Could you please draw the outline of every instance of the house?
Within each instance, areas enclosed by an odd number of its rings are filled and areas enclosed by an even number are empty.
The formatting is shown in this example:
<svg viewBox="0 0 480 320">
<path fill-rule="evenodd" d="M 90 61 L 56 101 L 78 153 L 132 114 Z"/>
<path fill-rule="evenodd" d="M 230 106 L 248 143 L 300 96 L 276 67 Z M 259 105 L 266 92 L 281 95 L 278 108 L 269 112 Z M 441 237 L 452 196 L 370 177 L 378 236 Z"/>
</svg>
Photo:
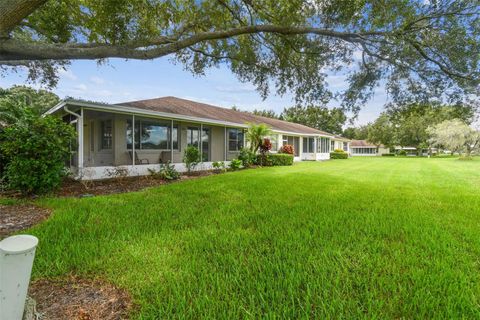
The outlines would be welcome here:
<svg viewBox="0 0 480 320">
<path fill-rule="evenodd" d="M 378 146 L 371 143 L 366 140 L 352 140 L 350 143 L 350 155 L 353 156 L 380 156 L 383 154 L 388 154 L 390 150 L 383 145 Z"/>
<path fill-rule="evenodd" d="M 201 152 L 202 160 L 199 169 L 209 169 L 214 161 L 229 161 L 237 157 L 241 148 L 246 145 L 245 133 L 249 123 L 264 123 L 271 127 L 273 133 L 270 137 L 272 144 L 272 152 L 276 152 L 282 145 L 293 145 L 295 152 L 294 157 L 295 161 L 310 160 L 328 160 L 332 140 L 337 139 L 334 135 L 299 124 L 260 116 L 174 97 L 159 98 L 115 104 L 107 104 L 66 99 L 45 113 L 55 115 L 74 126 L 78 134 L 78 146 L 73 150 L 69 166 L 80 179 L 99 179 L 108 177 L 108 173 L 120 166 L 127 169 L 129 175 L 147 175 L 149 169 L 158 169 L 158 164 L 172 162 L 180 173 L 186 169 L 182 162 L 183 152 L 187 146 L 197 146 Z"/>
<path fill-rule="evenodd" d="M 331 141 L 331 151 L 338 150 L 342 150 L 347 153 L 351 152 L 350 151 L 349 148 L 351 141 L 350 139 L 345 138 L 341 136 L 336 135 Z"/>
</svg>

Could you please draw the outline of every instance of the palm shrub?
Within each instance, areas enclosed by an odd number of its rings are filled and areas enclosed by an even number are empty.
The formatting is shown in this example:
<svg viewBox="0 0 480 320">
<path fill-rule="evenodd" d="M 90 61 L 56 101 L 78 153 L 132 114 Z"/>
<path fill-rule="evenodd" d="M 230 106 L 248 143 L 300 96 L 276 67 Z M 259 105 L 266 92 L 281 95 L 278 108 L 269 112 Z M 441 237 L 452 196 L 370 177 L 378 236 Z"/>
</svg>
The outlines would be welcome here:
<svg viewBox="0 0 480 320">
<path fill-rule="evenodd" d="M 200 156 L 200 152 L 198 148 L 193 146 L 188 146 L 185 150 L 184 152 L 183 161 L 185 163 L 187 170 L 189 173 L 197 166 L 200 161 L 201 157 Z"/>
<path fill-rule="evenodd" d="M 247 140 L 250 144 L 250 149 L 255 155 L 263 143 L 263 139 L 271 134 L 271 130 L 269 126 L 265 124 L 249 124 L 249 126 L 247 130 Z"/>
<path fill-rule="evenodd" d="M 58 119 L 50 116 L 40 117 L 32 112 L 27 111 L 16 123 L 6 127 L 1 134 L 0 141 L 1 141 L 0 150 L 4 164 L 3 178 L 8 188 L 20 191 L 24 194 L 41 193 L 47 193 L 58 187 L 65 174 L 65 164 L 70 156 L 70 146 L 76 134 L 72 127 Z"/>
</svg>

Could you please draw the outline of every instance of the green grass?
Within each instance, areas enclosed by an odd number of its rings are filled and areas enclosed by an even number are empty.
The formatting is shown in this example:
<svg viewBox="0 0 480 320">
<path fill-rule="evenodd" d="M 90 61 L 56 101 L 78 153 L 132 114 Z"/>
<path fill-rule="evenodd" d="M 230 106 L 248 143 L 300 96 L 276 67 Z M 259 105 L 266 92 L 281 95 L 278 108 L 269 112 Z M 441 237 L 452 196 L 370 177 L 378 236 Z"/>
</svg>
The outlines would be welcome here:
<svg viewBox="0 0 480 320">
<path fill-rule="evenodd" d="M 134 319 L 175 318 L 378 318 L 480 318 L 480 159 L 467 162 L 454 159 L 376 158 L 357 158 L 346 160 L 298 163 L 293 166 L 248 170 L 181 182 L 134 193 L 81 199 L 44 199 L 39 202 L 56 210 L 48 221 L 30 231 L 41 239 L 33 272 L 35 278 L 61 276 L 69 273 L 101 277 L 129 290 L 138 308 L 131 314 Z"/>
</svg>

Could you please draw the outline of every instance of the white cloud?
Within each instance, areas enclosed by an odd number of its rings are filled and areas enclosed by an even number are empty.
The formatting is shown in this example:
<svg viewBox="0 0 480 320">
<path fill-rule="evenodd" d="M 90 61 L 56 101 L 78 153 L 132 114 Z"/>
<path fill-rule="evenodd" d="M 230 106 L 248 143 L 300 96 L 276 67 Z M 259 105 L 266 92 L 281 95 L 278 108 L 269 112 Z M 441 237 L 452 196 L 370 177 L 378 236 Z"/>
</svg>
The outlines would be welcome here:
<svg viewBox="0 0 480 320">
<path fill-rule="evenodd" d="M 98 85 L 104 84 L 105 83 L 105 79 L 102 78 L 97 76 L 92 76 L 91 78 L 90 76 L 90 81 L 95 84 Z"/>
<path fill-rule="evenodd" d="M 79 84 L 75 86 L 74 87 L 75 90 L 82 91 L 87 91 L 88 88 L 87 87 L 85 84 L 81 83 L 82 84 Z"/>
<path fill-rule="evenodd" d="M 78 78 L 71 70 L 67 70 L 62 68 L 59 68 L 58 71 L 58 73 L 60 76 L 62 78 L 74 81 L 78 79 Z"/>
<path fill-rule="evenodd" d="M 216 86 L 215 89 L 220 92 L 231 93 L 250 93 L 255 91 L 255 87 L 253 85 L 249 85 L 245 84 L 246 85 L 236 85 L 220 86 Z"/>
</svg>

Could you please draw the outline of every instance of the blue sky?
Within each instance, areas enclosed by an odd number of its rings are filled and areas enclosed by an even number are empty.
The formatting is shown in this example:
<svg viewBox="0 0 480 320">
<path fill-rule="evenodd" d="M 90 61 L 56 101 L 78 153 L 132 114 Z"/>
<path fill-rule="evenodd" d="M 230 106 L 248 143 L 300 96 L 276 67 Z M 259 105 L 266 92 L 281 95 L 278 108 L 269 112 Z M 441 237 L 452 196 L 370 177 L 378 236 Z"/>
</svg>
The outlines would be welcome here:
<svg viewBox="0 0 480 320">
<path fill-rule="evenodd" d="M 210 69 L 204 77 L 194 76 L 189 71 L 184 71 L 182 65 L 173 63 L 167 58 L 163 58 L 152 61 L 127 61 L 119 59 L 112 59 L 107 64 L 99 65 L 94 61 L 76 61 L 71 64 L 66 71 L 61 70 L 59 84 L 52 90 L 62 98 L 67 96 L 109 103 L 115 103 L 166 96 L 174 96 L 225 107 L 237 106 L 243 110 L 264 109 L 270 109 L 280 112 L 286 107 L 293 105 L 292 95 L 286 95 L 281 97 L 272 93 L 267 100 L 263 100 L 251 84 L 239 82 L 233 74 L 225 67 Z M 386 100 L 385 88 L 378 87 L 375 96 L 362 110 L 355 124 L 364 124 L 375 119 L 382 110 Z M 0 78 L 0 87 L 6 88 L 16 84 L 25 84 L 25 74 L 20 72 L 7 74 Z M 345 77 L 341 74 L 330 76 L 329 87 L 333 90 L 342 90 L 345 86 Z M 333 101 L 328 105 L 332 107 L 340 103 Z"/>
</svg>

